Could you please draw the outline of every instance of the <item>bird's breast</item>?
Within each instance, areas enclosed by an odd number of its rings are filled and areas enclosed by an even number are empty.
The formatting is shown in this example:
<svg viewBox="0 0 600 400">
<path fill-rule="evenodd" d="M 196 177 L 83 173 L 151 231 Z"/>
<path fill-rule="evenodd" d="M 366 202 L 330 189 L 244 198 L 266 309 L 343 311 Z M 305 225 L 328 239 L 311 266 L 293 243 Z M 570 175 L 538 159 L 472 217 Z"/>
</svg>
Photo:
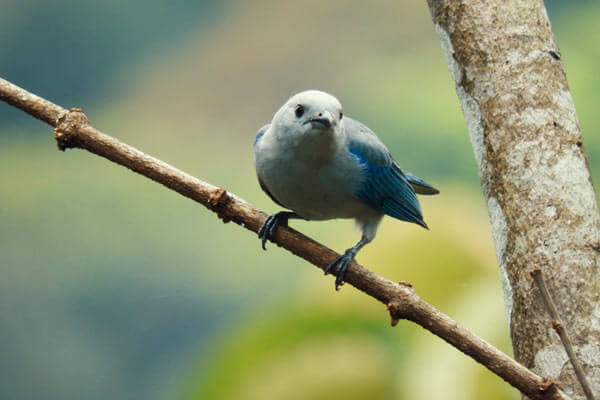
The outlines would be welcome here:
<svg viewBox="0 0 600 400">
<path fill-rule="evenodd" d="M 319 220 L 338 218 L 354 218 L 369 207 L 356 196 L 364 178 L 364 171 L 352 158 L 341 151 L 333 154 L 329 159 L 316 159 L 303 151 L 297 152 L 288 148 L 286 151 L 260 151 L 256 156 L 256 167 L 260 177 L 272 195 L 281 203 L 306 219 Z"/>
</svg>

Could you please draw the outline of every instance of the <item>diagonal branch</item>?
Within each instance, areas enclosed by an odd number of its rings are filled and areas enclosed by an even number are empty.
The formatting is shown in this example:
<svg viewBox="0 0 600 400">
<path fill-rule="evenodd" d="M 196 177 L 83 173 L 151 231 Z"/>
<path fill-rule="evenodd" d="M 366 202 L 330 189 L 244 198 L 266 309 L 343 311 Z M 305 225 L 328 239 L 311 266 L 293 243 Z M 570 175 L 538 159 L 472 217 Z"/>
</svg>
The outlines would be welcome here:
<svg viewBox="0 0 600 400">
<path fill-rule="evenodd" d="M 535 267 L 530 273 L 542 295 L 543 301 L 552 319 L 551 321 L 551 325 L 558 335 L 564 347 L 574 369 L 577 377 L 581 385 L 587 400 L 595 400 L 595 397 L 579 360 L 576 355 L 563 322 L 554 303 L 544 279 L 542 271 L 539 267 Z"/>
<path fill-rule="evenodd" d="M 61 107 L 28 92 L 0 78 L 0 99 L 55 127 L 55 136 L 59 149 L 76 148 L 84 149 L 124 166 L 161 184 L 203 205 L 213 211 L 225 222 L 231 221 L 256 233 L 267 215 L 237 196 L 200 180 L 134 148 L 100 132 L 91 126 L 83 111 L 79 109 L 66 110 Z M 347 271 L 346 282 L 370 296 L 387 305 L 394 326 L 401 318 L 412 321 L 441 338 L 486 367 L 532 399 L 567 399 L 552 380 L 538 376 L 482 339 L 473 334 L 420 298 L 410 285 L 394 283 L 353 262 Z M 323 270 L 336 257 L 337 253 L 289 227 L 279 227 L 275 236 L 275 243 Z"/>
</svg>

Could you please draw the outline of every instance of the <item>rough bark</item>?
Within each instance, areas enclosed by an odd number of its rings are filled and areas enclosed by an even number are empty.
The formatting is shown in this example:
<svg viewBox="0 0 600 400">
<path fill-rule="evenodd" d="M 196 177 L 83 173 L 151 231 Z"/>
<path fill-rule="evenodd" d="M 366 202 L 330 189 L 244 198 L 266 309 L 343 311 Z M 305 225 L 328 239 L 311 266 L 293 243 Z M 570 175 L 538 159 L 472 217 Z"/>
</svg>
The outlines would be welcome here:
<svg viewBox="0 0 600 400">
<path fill-rule="evenodd" d="M 556 380 L 560 387 L 575 398 L 583 398 L 583 393 L 543 304 L 540 293 L 529 273 L 535 267 L 542 268 L 555 303 L 561 312 L 575 349 L 594 391 L 600 392 L 600 317 L 598 264 L 599 258 L 599 214 L 575 109 L 558 47 L 553 35 L 544 4 L 541 0 L 428 0 L 433 20 L 447 58 L 470 135 L 490 216 L 516 359 L 539 374 Z"/>
</svg>

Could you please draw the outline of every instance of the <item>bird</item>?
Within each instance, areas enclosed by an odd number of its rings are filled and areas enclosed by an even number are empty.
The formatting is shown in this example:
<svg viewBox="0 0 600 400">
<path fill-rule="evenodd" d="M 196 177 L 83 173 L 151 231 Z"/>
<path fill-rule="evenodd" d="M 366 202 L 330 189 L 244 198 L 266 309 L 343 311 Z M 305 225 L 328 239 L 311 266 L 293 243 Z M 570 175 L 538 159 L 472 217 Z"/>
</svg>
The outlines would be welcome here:
<svg viewBox="0 0 600 400">
<path fill-rule="evenodd" d="M 420 178 L 400 168 L 386 147 L 373 131 L 360 122 L 344 115 L 341 104 L 337 98 L 321 90 L 308 90 L 292 95 L 276 112 L 271 122 L 260 128 L 254 140 L 254 162 L 259 184 L 263 191 L 276 203 L 289 211 L 281 211 L 268 216 L 257 233 L 265 251 L 267 240 L 272 240 L 278 226 L 287 225 L 290 219 L 317 221 L 335 219 L 354 219 L 362 234 L 359 241 L 331 262 L 325 269 L 325 274 L 336 273 L 335 290 L 343 285 L 348 267 L 361 249 L 375 238 L 380 223 L 384 215 L 415 224 L 427 229 L 416 194 L 429 195 L 439 194 L 438 190 Z"/>
</svg>

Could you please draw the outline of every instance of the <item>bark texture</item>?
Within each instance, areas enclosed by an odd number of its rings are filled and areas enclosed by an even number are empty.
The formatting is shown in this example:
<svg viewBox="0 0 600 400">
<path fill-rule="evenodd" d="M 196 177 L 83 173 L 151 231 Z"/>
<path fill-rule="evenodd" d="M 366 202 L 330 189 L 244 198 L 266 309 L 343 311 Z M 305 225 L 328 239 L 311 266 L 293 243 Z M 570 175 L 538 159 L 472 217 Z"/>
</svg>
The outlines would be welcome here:
<svg viewBox="0 0 600 400">
<path fill-rule="evenodd" d="M 446 54 L 470 135 L 489 212 L 511 330 L 511 336 L 516 359 L 539 374 L 557 381 L 561 390 L 576 398 L 583 398 L 583 393 L 543 304 L 540 294 L 529 273 L 534 266 L 542 269 L 551 293 L 565 323 L 579 359 L 595 393 L 600 391 L 600 318 L 598 261 L 599 257 L 599 214 L 576 114 L 558 47 L 542 0 L 428 0 L 434 24 Z"/>
</svg>

